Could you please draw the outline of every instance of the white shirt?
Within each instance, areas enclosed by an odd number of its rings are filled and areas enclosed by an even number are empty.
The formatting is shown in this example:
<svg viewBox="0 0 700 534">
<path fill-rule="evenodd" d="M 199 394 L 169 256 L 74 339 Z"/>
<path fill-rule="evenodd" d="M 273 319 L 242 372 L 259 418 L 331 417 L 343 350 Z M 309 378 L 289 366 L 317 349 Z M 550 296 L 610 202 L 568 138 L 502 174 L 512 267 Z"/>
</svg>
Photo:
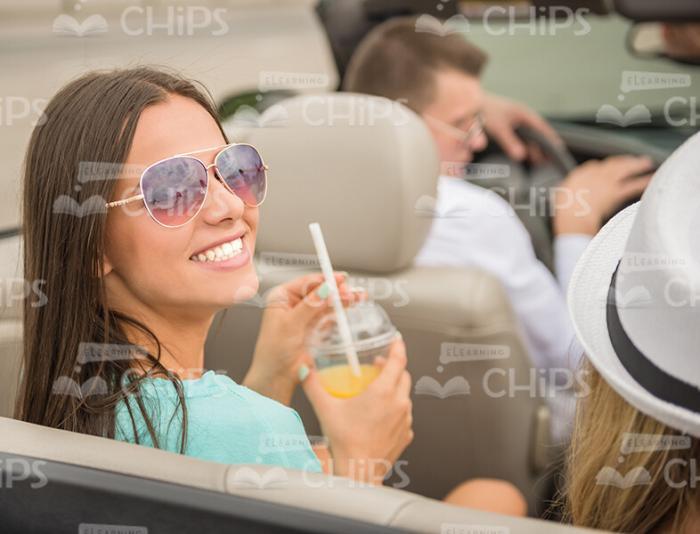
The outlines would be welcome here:
<svg viewBox="0 0 700 534">
<path fill-rule="evenodd" d="M 434 209 L 434 219 L 427 239 L 415 260 L 416 265 L 429 266 L 474 266 L 495 275 L 505 288 L 518 321 L 524 343 L 535 366 L 539 368 L 575 369 L 581 355 L 576 347 L 575 336 L 565 301 L 566 289 L 576 262 L 590 241 L 590 236 L 575 234 L 558 236 L 554 242 L 554 259 L 558 282 L 547 268 L 536 257 L 529 234 L 510 205 L 496 194 L 458 178 L 440 176 L 438 184 L 438 196 Z"/>
</svg>

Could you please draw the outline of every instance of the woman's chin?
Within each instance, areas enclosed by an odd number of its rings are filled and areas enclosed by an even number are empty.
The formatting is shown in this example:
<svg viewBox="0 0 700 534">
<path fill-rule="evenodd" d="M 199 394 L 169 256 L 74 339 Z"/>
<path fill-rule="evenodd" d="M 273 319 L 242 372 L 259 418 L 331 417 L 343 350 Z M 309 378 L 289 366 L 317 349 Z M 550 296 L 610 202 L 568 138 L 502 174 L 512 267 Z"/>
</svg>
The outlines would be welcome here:
<svg viewBox="0 0 700 534">
<path fill-rule="evenodd" d="M 259 283 L 255 270 L 251 267 L 237 272 L 233 278 L 223 283 L 220 279 L 215 282 L 210 278 L 206 281 L 206 287 L 202 287 L 202 283 L 199 279 L 196 284 L 201 290 L 193 292 L 197 295 L 196 300 L 208 307 L 215 308 L 217 311 L 228 308 L 236 304 L 251 300 L 255 300 L 258 295 Z"/>
<path fill-rule="evenodd" d="M 249 300 L 254 299 L 258 292 L 259 286 L 259 281 L 254 269 L 250 269 L 240 280 L 238 280 L 232 293 L 230 293 L 231 297 L 230 305 L 232 305 Z"/>
</svg>

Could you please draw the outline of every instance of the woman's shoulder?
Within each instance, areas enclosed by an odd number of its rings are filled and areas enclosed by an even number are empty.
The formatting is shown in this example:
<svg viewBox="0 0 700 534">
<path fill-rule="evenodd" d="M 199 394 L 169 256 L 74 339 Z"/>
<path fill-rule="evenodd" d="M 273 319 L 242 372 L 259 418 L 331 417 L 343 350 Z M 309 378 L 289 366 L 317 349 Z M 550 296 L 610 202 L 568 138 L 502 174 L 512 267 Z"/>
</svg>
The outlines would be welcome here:
<svg viewBox="0 0 700 534">
<path fill-rule="evenodd" d="M 319 467 L 311 449 L 300 418 L 296 411 L 235 382 L 229 376 L 208 372 L 198 379 L 181 381 L 187 424 L 186 454 L 204 459 L 229 463 L 261 463 L 318 471 Z M 174 383 L 168 379 L 148 379 L 141 385 L 143 402 L 161 448 L 178 452 L 183 431 L 183 408 Z M 117 413 L 117 439 L 153 446 L 145 421 L 134 404 L 135 398 L 128 398 L 129 410 L 124 402 Z"/>
<path fill-rule="evenodd" d="M 183 399 L 188 413 L 199 421 L 208 420 L 212 426 L 230 424 L 234 421 L 266 423 L 279 429 L 298 429 L 301 423 L 301 419 L 295 410 L 237 383 L 227 375 L 208 371 L 198 378 L 181 380 L 177 382 L 167 378 L 150 378 L 142 381 L 137 395 L 141 396 L 146 409 L 160 419 L 170 419 L 173 415 L 171 408 L 179 412 L 181 408 L 180 396 Z M 134 398 L 129 398 L 129 403 L 133 404 Z"/>
</svg>

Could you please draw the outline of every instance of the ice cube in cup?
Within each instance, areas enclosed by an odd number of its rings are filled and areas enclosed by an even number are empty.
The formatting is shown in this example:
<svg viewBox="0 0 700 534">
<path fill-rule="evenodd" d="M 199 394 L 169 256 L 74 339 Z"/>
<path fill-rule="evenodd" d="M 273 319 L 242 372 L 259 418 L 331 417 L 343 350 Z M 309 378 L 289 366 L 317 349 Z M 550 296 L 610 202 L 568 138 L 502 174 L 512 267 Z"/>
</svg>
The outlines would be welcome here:
<svg viewBox="0 0 700 534">
<path fill-rule="evenodd" d="M 346 347 L 338 330 L 334 312 L 330 311 L 323 315 L 311 330 L 307 339 L 307 347 L 314 360 L 322 384 L 329 393 L 339 398 L 348 398 L 360 394 L 378 376 L 380 369 L 374 365 L 375 358 L 379 356 L 386 358 L 398 332 L 381 306 L 370 300 L 365 300 L 347 308 L 346 311 L 354 345 L 360 364 L 361 375 L 356 377 L 347 361 Z"/>
</svg>

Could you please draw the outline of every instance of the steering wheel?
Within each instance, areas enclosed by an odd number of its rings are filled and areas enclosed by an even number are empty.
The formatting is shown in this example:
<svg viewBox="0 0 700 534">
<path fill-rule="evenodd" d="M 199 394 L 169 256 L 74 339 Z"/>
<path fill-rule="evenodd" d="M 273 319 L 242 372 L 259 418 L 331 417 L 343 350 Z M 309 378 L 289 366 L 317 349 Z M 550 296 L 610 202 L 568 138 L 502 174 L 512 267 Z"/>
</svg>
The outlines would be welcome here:
<svg viewBox="0 0 700 534">
<path fill-rule="evenodd" d="M 532 143 L 538 146 L 544 154 L 557 168 L 561 172 L 562 176 L 568 175 L 577 165 L 575 158 L 565 145 L 559 145 L 555 144 L 548 138 L 540 132 L 530 127 L 523 126 L 516 128 L 516 134 L 526 142 Z"/>
</svg>

